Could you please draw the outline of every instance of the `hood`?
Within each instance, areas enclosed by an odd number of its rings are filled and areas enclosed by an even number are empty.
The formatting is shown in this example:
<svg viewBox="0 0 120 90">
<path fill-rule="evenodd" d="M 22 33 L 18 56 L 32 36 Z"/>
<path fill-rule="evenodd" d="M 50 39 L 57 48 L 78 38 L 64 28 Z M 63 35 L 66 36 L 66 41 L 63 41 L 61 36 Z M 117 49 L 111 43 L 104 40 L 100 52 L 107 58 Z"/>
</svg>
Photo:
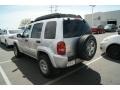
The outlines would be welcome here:
<svg viewBox="0 0 120 90">
<path fill-rule="evenodd" d="M 120 39 L 120 35 L 111 35 L 113 36 L 109 36 L 103 39 L 103 40 L 107 40 L 117 38 L 115 39 Z"/>
</svg>

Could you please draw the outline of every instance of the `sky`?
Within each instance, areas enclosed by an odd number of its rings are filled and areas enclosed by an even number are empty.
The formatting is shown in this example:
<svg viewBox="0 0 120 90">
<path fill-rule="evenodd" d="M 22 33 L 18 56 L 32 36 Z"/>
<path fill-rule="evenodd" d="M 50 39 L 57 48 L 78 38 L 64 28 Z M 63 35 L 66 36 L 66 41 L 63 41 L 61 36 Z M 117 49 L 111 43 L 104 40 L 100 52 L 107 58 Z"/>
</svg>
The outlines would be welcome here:
<svg viewBox="0 0 120 90">
<path fill-rule="evenodd" d="M 46 5 L 42 6 L 42 5 L 37 6 L 35 5 L 30 5 L 32 6 L 28 5 L 24 6 L 25 5 L 0 5 L 0 28 L 9 29 L 13 29 L 18 28 L 19 25 L 22 19 L 29 18 L 32 20 L 33 20 L 37 17 L 47 14 L 50 14 L 51 13 L 50 9 L 50 5 Z M 72 14 L 76 14 L 81 15 L 84 19 L 84 15 L 87 14 L 91 14 L 92 11 L 90 10 L 92 10 L 90 6 L 88 5 L 65 5 L 67 6 L 63 5 L 58 5 L 57 12 L 60 13 Z M 96 5 L 94 8 L 94 13 L 97 12 L 104 12 L 109 11 L 120 10 L 120 5 Z M 54 10 L 53 13 L 55 12 Z"/>
</svg>

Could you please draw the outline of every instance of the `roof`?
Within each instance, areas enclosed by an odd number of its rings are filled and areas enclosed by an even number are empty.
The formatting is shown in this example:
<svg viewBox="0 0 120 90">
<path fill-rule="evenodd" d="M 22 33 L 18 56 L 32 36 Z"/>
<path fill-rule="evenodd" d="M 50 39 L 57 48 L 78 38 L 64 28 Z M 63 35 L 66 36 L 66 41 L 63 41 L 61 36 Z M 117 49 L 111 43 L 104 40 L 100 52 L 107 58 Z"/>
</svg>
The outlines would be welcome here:
<svg viewBox="0 0 120 90">
<path fill-rule="evenodd" d="M 54 18 L 59 18 L 68 17 L 72 18 L 70 17 L 75 18 L 83 18 L 79 15 L 71 14 L 66 14 L 56 13 L 52 13 L 54 14 L 43 15 L 45 16 L 38 17 L 33 21 L 30 23 L 38 21 L 43 20 Z"/>
</svg>

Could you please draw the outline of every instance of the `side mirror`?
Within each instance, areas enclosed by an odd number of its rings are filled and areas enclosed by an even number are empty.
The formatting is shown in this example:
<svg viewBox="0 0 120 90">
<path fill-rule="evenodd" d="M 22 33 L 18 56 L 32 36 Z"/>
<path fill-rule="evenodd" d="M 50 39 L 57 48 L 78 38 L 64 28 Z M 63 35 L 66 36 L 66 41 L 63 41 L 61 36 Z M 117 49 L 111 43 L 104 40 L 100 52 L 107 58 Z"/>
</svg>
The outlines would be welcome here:
<svg viewBox="0 0 120 90">
<path fill-rule="evenodd" d="M 27 33 L 25 34 L 23 34 L 22 37 L 24 38 L 28 38 L 29 36 L 29 34 Z"/>
<path fill-rule="evenodd" d="M 17 37 L 20 38 L 23 36 L 21 34 L 17 34 Z"/>
</svg>

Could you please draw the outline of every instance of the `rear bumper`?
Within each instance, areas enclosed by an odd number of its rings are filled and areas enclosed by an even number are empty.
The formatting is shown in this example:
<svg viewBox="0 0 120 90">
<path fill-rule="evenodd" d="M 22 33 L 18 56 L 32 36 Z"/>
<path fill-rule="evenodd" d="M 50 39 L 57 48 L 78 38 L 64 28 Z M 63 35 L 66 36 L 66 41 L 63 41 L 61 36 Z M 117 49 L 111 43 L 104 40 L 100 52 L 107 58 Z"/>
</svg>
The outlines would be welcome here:
<svg viewBox="0 0 120 90">
<path fill-rule="evenodd" d="M 92 31 L 92 33 L 98 33 L 100 31 Z"/>
<path fill-rule="evenodd" d="M 72 66 L 77 64 L 81 62 L 83 60 L 77 59 L 69 59 L 67 56 L 55 55 L 53 56 L 56 68 L 64 68 Z"/>
</svg>

